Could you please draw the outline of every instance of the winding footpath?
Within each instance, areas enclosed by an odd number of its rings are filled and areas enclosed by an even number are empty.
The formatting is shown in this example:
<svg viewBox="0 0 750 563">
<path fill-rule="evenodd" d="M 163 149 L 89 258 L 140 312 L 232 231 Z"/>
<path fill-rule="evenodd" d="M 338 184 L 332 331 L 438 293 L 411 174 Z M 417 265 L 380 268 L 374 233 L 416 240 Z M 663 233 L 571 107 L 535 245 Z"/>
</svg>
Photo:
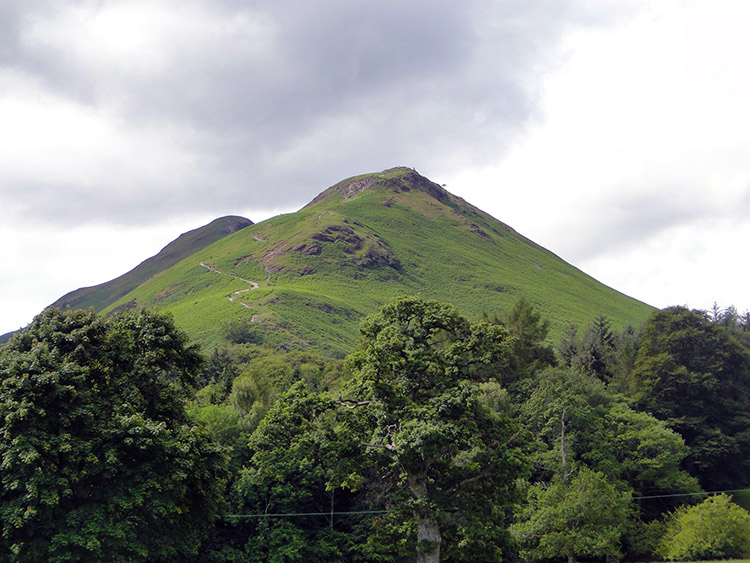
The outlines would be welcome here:
<svg viewBox="0 0 750 563">
<path fill-rule="evenodd" d="M 210 271 L 236 279 L 251 285 L 249 288 L 236 291 L 227 296 L 230 302 L 234 302 L 236 296 L 259 288 L 259 284 L 254 281 L 242 278 L 234 274 L 222 272 L 217 268 L 209 264 L 202 262 L 199 265 Z M 240 301 L 240 304 L 244 307 L 252 310 L 252 307 L 246 303 Z"/>
</svg>

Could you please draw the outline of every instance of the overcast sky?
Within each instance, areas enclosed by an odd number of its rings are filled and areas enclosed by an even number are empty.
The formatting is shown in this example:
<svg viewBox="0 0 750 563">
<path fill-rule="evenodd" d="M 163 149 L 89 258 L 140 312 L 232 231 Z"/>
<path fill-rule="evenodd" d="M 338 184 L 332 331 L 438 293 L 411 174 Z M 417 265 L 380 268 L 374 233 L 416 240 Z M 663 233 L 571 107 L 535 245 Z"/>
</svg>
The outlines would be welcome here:
<svg viewBox="0 0 750 563">
<path fill-rule="evenodd" d="M 657 307 L 681 304 L 696 308 L 735 305 L 742 313 L 749 308 L 747 244 L 750 240 L 750 77 L 748 70 L 750 3 L 743 0 L 647 1 L 425 0 L 421 1 L 287 0 L 0 1 L 0 334 L 27 324 L 43 308 L 70 290 L 106 281 L 129 270 L 182 233 L 224 214 L 239 214 L 256 221 L 300 208 L 325 188 L 348 176 L 403 165 L 417 170 L 608 285 Z"/>
</svg>

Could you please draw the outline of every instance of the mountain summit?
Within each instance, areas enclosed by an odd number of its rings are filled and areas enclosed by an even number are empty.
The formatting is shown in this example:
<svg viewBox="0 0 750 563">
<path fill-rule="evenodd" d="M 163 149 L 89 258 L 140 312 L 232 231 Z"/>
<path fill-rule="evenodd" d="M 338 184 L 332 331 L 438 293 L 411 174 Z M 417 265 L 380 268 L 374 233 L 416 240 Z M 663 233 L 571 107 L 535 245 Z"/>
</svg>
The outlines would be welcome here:
<svg viewBox="0 0 750 563">
<path fill-rule="evenodd" d="M 405 167 L 397 167 L 379 173 L 362 175 L 345 180 L 327 189 L 311 201 L 306 207 L 312 206 L 336 194 L 340 195 L 346 200 L 352 199 L 365 190 L 372 189 L 389 190 L 396 194 L 405 192 L 418 191 L 424 192 L 440 202 L 444 202 L 452 197 L 450 193 L 442 187 L 422 176 L 413 169 Z"/>
<path fill-rule="evenodd" d="M 219 345 L 230 331 L 237 337 L 237 327 L 244 327 L 248 339 L 284 347 L 311 347 L 333 355 L 347 354 L 356 344 L 359 320 L 396 296 L 410 294 L 454 303 L 468 317 L 501 315 L 523 296 L 550 320 L 554 338 L 570 324 L 584 325 L 602 313 L 616 325 L 641 324 L 652 308 L 603 285 L 494 218 L 414 171 L 403 167 L 349 178 L 328 188 L 299 211 L 247 226 L 188 256 L 134 288 L 105 310 L 134 306 L 157 306 L 172 312 L 177 323 L 194 338 L 209 345 Z"/>
</svg>

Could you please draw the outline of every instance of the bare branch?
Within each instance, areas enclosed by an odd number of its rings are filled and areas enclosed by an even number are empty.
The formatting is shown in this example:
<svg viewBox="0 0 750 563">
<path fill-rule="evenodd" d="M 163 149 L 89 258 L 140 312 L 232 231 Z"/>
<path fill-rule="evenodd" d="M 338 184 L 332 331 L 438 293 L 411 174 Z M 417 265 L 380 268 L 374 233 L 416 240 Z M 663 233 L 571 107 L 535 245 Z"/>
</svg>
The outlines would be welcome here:
<svg viewBox="0 0 750 563">
<path fill-rule="evenodd" d="M 475 475 L 471 477 L 465 479 L 456 484 L 455 486 L 450 489 L 451 490 L 465 486 L 471 483 L 485 478 L 492 474 L 497 468 L 497 464 L 491 464 Z"/>
<path fill-rule="evenodd" d="M 510 446 L 521 433 L 520 429 L 517 431 L 511 436 L 506 440 L 506 446 Z"/>
<path fill-rule="evenodd" d="M 396 447 L 392 440 L 393 433 L 398 428 L 397 424 L 393 424 L 386 428 L 387 432 L 385 436 L 377 443 L 363 443 L 364 446 L 369 447 L 382 448 L 390 451 L 394 451 Z"/>
<path fill-rule="evenodd" d="M 394 445 L 390 443 L 386 444 L 382 443 L 364 443 L 363 441 L 362 445 L 366 447 L 379 448 L 385 449 L 391 451 L 395 449 Z"/>
<path fill-rule="evenodd" d="M 344 399 L 339 391 L 338 403 L 339 405 L 349 409 L 354 409 L 359 407 L 368 405 L 373 403 L 376 401 L 370 400 L 362 401 L 358 401 L 354 399 Z"/>
</svg>

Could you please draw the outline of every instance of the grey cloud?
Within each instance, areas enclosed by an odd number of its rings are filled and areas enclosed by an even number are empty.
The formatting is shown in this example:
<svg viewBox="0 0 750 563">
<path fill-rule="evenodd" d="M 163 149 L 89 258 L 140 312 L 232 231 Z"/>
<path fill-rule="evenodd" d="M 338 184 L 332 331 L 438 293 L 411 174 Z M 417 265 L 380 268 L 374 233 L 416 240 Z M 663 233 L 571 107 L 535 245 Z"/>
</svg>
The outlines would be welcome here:
<svg viewBox="0 0 750 563">
<path fill-rule="evenodd" d="M 347 175 L 404 164 L 440 174 L 444 162 L 457 155 L 466 162 L 478 164 L 499 156 L 529 120 L 536 117 L 535 94 L 540 73 L 556 61 L 559 38 L 572 25 L 593 15 L 571 4 L 551 2 L 394 2 L 347 2 L 332 0 L 312 3 L 300 0 L 293 2 L 212 2 L 188 4 L 201 7 L 217 32 L 190 38 L 187 30 L 177 38 L 176 53 L 165 73 L 130 73 L 117 67 L 90 67 L 64 46 L 35 46 L 19 40 L 3 48 L 5 65 L 21 66 L 56 92 L 96 108 L 114 111 L 133 128 L 158 125 L 174 130 L 180 138 L 162 149 L 187 155 L 196 174 L 175 186 L 172 170 L 163 169 L 163 179 L 142 177 L 125 167 L 83 189 L 74 178 L 63 178 L 58 186 L 22 186 L 34 203 L 35 213 L 53 219 L 72 216 L 84 221 L 95 215 L 122 222 L 142 221 L 195 208 L 214 209 L 302 205 L 321 189 Z M 48 3 L 33 13 L 9 14 L 8 23 L 20 37 L 30 21 L 64 9 L 65 3 Z"/>
<path fill-rule="evenodd" d="M 588 220 L 583 227 L 584 232 L 575 237 L 569 253 L 574 262 L 592 259 L 602 254 L 616 252 L 621 249 L 642 243 L 663 232 L 698 221 L 710 220 L 715 214 L 709 203 L 699 198 L 681 198 L 676 195 L 686 188 L 677 188 L 673 186 L 661 186 L 650 193 L 636 193 L 626 189 L 607 198 L 602 198 L 592 204 L 596 212 L 584 212 Z M 672 193 L 673 197 L 665 198 L 664 193 Z"/>
</svg>

